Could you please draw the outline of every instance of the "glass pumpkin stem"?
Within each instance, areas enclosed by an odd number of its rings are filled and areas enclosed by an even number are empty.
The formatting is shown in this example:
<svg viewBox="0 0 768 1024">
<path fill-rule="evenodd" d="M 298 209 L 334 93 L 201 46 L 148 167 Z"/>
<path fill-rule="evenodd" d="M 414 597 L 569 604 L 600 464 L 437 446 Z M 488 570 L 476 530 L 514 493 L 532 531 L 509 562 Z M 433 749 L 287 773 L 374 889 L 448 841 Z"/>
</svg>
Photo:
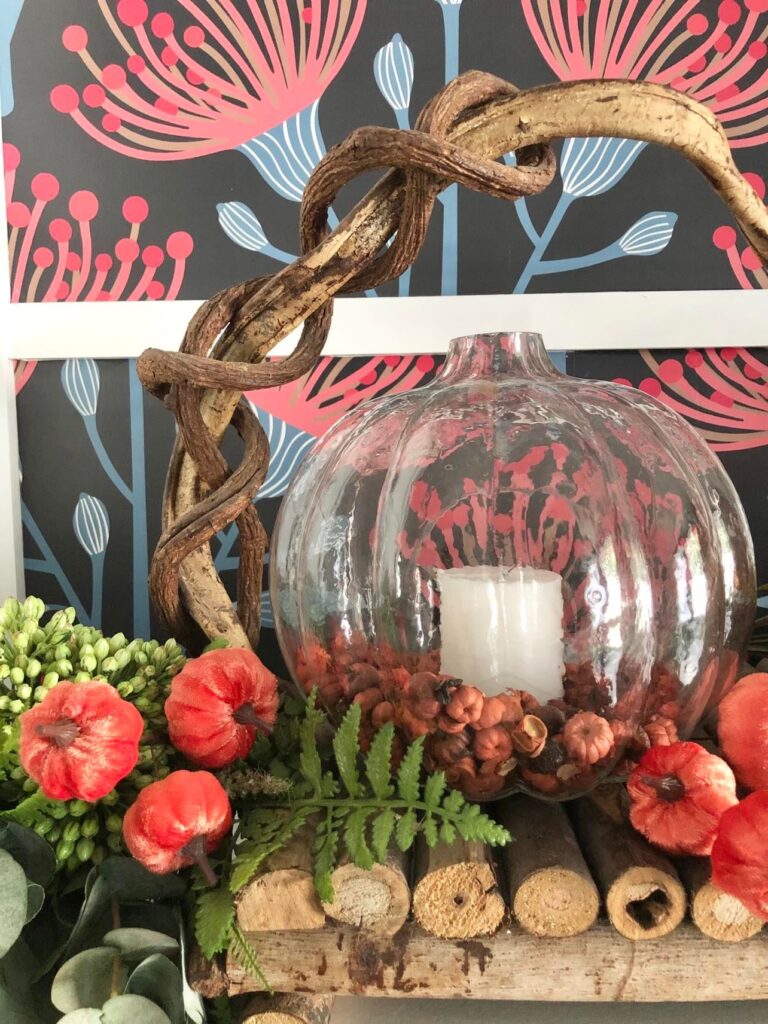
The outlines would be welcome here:
<svg viewBox="0 0 768 1024">
<path fill-rule="evenodd" d="M 205 835 L 198 835 L 191 840 L 184 846 L 180 852 L 184 857 L 189 859 L 199 867 L 207 883 L 211 887 L 215 887 L 218 883 L 218 879 L 209 861 L 207 854 L 207 843 Z"/>
<path fill-rule="evenodd" d="M 659 798 L 669 803 L 674 803 L 681 799 L 685 794 L 685 787 L 682 781 L 676 775 L 669 775 L 661 777 L 646 776 L 642 778 L 643 783 L 655 790 Z"/>
<path fill-rule="evenodd" d="M 268 735 L 272 732 L 272 727 L 265 720 L 258 716 L 253 704 L 245 703 L 235 710 L 233 717 L 236 723 L 240 725 L 254 726 L 260 731 Z"/>
<path fill-rule="evenodd" d="M 68 718 L 63 718 L 55 722 L 46 724 L 40 724 L 35 727 L 35 733 L 38 737 L 51 739 L 57 747 L 64 748 L 69 747 L 79 736 L 80 730 L 76 722 Z"/>
</svg>

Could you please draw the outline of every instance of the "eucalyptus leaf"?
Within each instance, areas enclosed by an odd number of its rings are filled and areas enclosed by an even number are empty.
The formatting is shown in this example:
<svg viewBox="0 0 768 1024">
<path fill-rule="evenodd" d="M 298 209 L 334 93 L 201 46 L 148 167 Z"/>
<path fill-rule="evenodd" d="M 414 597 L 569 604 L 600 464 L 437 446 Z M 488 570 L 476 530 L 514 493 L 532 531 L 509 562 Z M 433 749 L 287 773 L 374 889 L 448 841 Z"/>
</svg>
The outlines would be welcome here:
<svg viewBox="0 0 768 1024">
<path fill-rule="evenodd" d="M 112 921 L 111 906 L 112 895 L 108 882 L 94 870 L 86 887 L 83 902 L 76 922 L 71 932 L 65 948 L 65 957 L 72 957 L 88 947 L 100 943 L 102 935 L 109 930 Z"/>
<path fill-rule="evenodd" d="M 166 1014 L 173 1024 L 185 1024 L 185 1014 L 183 994 L 183 982 L 181 972 L 167 957 L 160 954 L 154 954 L 140 963 L 129 977 L 125 991 L 129 994 L 142 995 L 156 1003 Z"/>
<path fill-rule="evenodd" d="M 41 1018 L 36 1009 L 33 998 L 28 991 L 18 993 L 8 991 L 0 982 L 0 1021 L 4 1024 L 41 1024 Z"/>
<path fill-rule="evenodd" d="M 167 957 L 172 957 L 179 953 L 179 944 L 176 939 L 164 933 L 143 928 L 135 927 L 123 927 L 108 932 L 103 938 L 103 943 L 108 946 L 114 946 L 125 959 L 138 961 L 155 954 L 162 954 Z"/>
<path fill-rule="evenodd" d="M 25 918 L 25 923 L 28 923 L 35 918 L 42 908 L 45 900 L 45 889 L 40 885 L 34 882 L 27 880 L 27 906 Z"/>
<path fill-rule="evenodd" d="M 0 848 L 10 854 L 22 867 L 28 879 L 45 888 L 53 877 L 56 870 L 56 858 L 52 847 L 47 841 L 32 830 L 15 822 L 3 821 L 0 825 Z"/>
<path fill-rule="evenodd" d="M 127 980 L 127 970 L 122 964 L 116 950 L 111 947 L 99 947 L 81 952 L 65 962 L 54 977 L 51 989 L 51 1000 L 55 1007 L 64 1013 L 83 1008 L 103 1006 L 115 991 L 122 991 Z"/>
<path fill-rule="evenodd" d="M 7 851 L 0 849 L 0 957 L 4 957 L 17 940 L 25 924 L 27 911 L 27 880 L 23 869 Z"/>
<path fill-rule="evenodd" d="M 157 1024 L 172 1024 L 167 1015 L 156 1004 L 140 995 L 126 994 L 111 999 L 102 1007 L 102 1024 Z"/>
<path fill-rule="evenodd" d="M 86 1008 L 81 1008 L 65 1015 L 57 1024 L 102 1024 L 102 1012 L 100 1009 Z"/>
</svg>

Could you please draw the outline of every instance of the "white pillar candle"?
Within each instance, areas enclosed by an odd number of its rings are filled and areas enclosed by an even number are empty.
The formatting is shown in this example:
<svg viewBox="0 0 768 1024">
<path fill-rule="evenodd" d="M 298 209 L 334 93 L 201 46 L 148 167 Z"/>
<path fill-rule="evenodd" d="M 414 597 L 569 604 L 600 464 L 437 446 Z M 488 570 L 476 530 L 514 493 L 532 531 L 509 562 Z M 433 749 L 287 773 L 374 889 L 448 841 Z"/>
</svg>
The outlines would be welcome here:
<svg viewBox="0 0 768 1024">
<path fill-rule="evenodd" d="M 562 577 L 554 572 L 526 567 L 500 567 L 471 566 L 437 571 L 437 580 L 440 593 L 441 673 L 457 677 L 493 696 L 509 689 L 525 689 L 543 702 L 563 696 L 563 610 Z"/>
</svg>

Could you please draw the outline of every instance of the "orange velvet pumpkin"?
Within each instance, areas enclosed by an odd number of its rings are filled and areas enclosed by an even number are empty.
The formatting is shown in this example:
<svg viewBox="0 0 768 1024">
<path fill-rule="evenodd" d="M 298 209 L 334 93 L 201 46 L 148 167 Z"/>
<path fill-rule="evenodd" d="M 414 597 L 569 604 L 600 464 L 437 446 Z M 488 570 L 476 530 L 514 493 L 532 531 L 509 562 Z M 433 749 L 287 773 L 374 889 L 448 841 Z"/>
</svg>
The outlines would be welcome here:
<svg viewBox="0 0 768 1024">
<path fill-rule="evenodd" d="M 755 790 L 768 788 L 768 673 L 751 674 L 741 680 L 721 702 L 718 711 L 718 736 L 723 753 L 732 767 L 739 782 L 748 789 Z"/>
<path fill-rule="evenodd" d="M 210 768 L 222 768 L 238 758 L 245 758 L 253 745 L 257 732 L 269 732 L 275 724 L 279 702 L 276 678 L 252 651 L 240 649 L 216 649 L 187 662 L 182 671 L 174 678 L 165 707 L 170 739 L 174 746 L 196 764 Z"/>
<path fill-rule="evenodd" d="M 712 881 L 723 890 L 738 899 L 753 914 L 768 921 L 768 791 L 759 791 L 752 794 L 723 814 L 711 855 Z"/>
<path fill-rule="evenodd" d="M 704 856 L 711 852 L 722 814 L 737 803 L 736 781 L 731 769 L 723 759 L 711 754 L 698 744 L 690 742 L 678 742 L 668 746 L 656 746 L 646 751 L 628 780 L 627 787 L 631 800 L 630 819 L 634 827 L 651 842 L 671 853 Z"/>
</svg>

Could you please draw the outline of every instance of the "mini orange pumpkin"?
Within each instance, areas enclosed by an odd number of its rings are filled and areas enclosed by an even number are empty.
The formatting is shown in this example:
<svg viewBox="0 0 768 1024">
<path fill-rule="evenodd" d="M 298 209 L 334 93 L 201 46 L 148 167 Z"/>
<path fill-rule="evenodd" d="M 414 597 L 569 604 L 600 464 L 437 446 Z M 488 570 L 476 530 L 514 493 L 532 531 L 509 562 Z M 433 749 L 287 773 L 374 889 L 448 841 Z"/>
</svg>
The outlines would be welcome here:
<svg viewBox="0 0 768 1024">
<path fill-rule="evenodd" d="M 751 674 L 741 680 L 720 703 L 718 711 L 718 738 L 724 754 L 734 771 L 739 782 L 751 790 L 768 789 L 768 673 Z"/>
<path fill-rule="evenodd" d="M 508 731 L 501 726 L 496 725 L 476 732 L 473 747 L 475 757 L 480 761 L 491 761 L 496 762 L 503 761 L 512 754 L 512 740 Z"/>
<path fill-rule="evenodd" d="M 474 723 L 479 719 L 483 711 L 484 701 L 484 696 L 482 692 L 473 686 L 461 685 L 455 688 L 444 710 L 445 716 L 462 725 Z"/>
<path fill-rule="evenodd" d="M 671 853 L 705 856 L 711 852 L 721 818 L 725 811 L 737 803 L 736 781 L 732 771 L 725 761 L 693 742 L 677 742 L 669 746 L 657 746 L 647 750 L 628 779 L 627 788 L 632 802 L 630 819 L 634 827 L 653 843 Z"/>
<path fill-rule="evenodd" d="M 563 731 L 563 743 L 569 758 L 576 762 L 584 764 L 594 764 L 611 754 L 614 747 L 614 734 L 607 720 L 594 713 L 585 711 L 576 714 L 566 722 Z"/>
</svg>

